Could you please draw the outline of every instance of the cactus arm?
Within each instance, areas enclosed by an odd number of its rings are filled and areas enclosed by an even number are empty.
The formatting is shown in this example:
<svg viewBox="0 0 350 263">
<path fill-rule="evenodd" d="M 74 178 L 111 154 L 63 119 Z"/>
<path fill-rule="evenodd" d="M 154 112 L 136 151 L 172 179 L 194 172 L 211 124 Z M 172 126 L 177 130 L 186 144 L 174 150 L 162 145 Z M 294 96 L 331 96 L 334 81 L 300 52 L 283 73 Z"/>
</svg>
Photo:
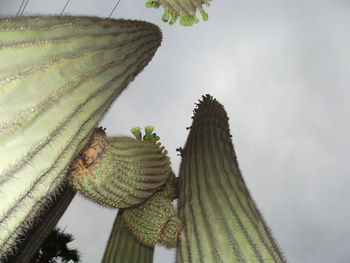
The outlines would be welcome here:
<svg viewBox="0 0 350 263">
<path fill-rule="evenodd" d="M 148 0 L 145 7 L 151 8 L 149 7 L 157 8 L 161 5 L 164 9 L 164 13 L 161 19 L 165 22 L 169 22 L 169 24 L 173 24 L 177 21 L 178 17 L 181 25 L 187 26 L 191 26 L 195 23 L 200 22 L 196 16 L 196 12 L 199 11 L 204 21 L 208 20 L 208 15 L 203 9 L 203 5 L 209 6 L 211 0 Z"/>
<path fill-rule="evenodd" d="M 90 145 L 77 162 L 72 172 L 69 177 L 69 181 L 72 186 L 86 197 L 102 205 L 114 208 L 124 208 L 134 206 L 150 198 L 153 193 L 161 188 L 166 182 L 171 171 L 169 158 L 166 155 L 167 152 L 158 144 L 152 142 L 139 140 L 129 137 L 106 137 L 105 132 L 98 129 L 92 138 Z"/>
<path fill-rule="evenodd" d="M 74 197 L 76 192 L 69 188 L 65 183 L 60 190 L 56 194 L 49 203 L 47 208 L 43 211 L 39 217 L 34 220 L 33 225 L 24 235 L 19 237 L 20 240 L 22 240 L 19 245 L 16 249 L 13 256 L 9 257 L 7 260 L 14 263 L 25 263 L 29 262 L 36 253 L 40 247 L 42 243 L 51 232 L 54 228 L 59 220 Z"/>
<path fill-rule="evenodd" d="M 184 235 L 180 236 L 179 247 L 177 251 L 177 263 L 190 262 L 285 262 L 263 219 L 250 195 L 239 170 L 230 135 L 227 115 L 222 105 L 207 94 L 200 103 L 194 113 L 192 126 L 185 146 L 182 152 L 182 161 L 180 170 L 178 212 L 184 226 Z"/>
<path fill-rule="evenodd" d="M 0 258 L 9 252 L 15 243 L 17 237 L 36 216 L 63 180 L 69 166 L 89 140 L 93 130 L 113 101 L 151 59 L 161 40 L 161 33 L 157 27 L 145 22 L 79 17 L 19 17 L 0 19 L 0 182 Z"/>
<path fill-rule="evenodd" d="M 102 261 L 102 263 L 121 263 L 125 262 L 134 263 L 153 263 L 154 248 L 145 246 L 135 239 L 133 235 L 131 235 L 125 226 L 123 222 L 122 215 L 122 210 L 119 210 L 112 229 L 104 254 Z"/>
</svg>

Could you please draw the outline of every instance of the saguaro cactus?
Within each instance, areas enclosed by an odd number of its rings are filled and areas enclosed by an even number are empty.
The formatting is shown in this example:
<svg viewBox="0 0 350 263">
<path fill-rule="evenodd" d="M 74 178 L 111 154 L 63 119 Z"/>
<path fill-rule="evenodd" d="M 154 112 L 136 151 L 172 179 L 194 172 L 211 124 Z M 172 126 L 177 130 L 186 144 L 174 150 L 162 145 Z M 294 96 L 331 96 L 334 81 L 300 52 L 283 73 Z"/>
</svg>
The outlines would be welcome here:
<svg viewBox="0 0 350 263">
<path fill-rule="evenodd" d="M 223 106 L 207 94 L 200 102 L 194 112 L 193 121 L 185 147 L 181 152 L 182 158 L 179 180 L 179 191 L 178 210 L 180 218 L 184 225 L 184 235 L 181 235 L 177 254 L 177 262 L 181 263 L 190 262 L 275 262 L 285 262 L 263 219 L 252 199 L 240 172 L 231 139 L 228 123 L 228 118 Z"/>
<path fill-rule="evenodd" d="M 154 25 L 146 22 L 105 19 L 90 17 L 49 17 L 21 17 L 0 19 L 0 178 L 0 258 L 5 256 L 13 247 L 17 237 L 39 212 L 63 180 L 69 166 L 89 140 L 93 129 L 107 110 L 113 101 L 151 59 L 161 42 L 161 31 Z"/>
</svg>

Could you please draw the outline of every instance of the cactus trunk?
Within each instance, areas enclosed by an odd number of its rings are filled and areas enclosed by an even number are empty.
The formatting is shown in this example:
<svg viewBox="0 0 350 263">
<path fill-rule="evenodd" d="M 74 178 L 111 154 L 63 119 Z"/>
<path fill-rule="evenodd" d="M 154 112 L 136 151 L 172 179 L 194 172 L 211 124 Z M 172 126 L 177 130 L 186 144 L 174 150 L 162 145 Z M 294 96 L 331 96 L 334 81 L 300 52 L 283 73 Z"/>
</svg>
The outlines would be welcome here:
<svg viewBox="0 0 350 263">
<path fill-rule="evenodd" d="M 180 242 L 177 252 L 177 263 L 194 262 L 266 262 L 273 263 L 285 262 L 264 221 L 249 193 L 238 166 L 230 134 L 227 115 L 222 105 L 208 95 L 198 104 L 193 117 L 193 121 L 185 147 L 181 152 L 182 159 L 179 182 L 179 198 L 178 205 L 179 215 L 184 225 L 185 234 L 180 236 Z"/>
<path fill-rule="evenodd" d="M 150 61 L 161 41 L 161 34 L 158 27 L 146 22 L 105 19 L 86 17 L 53 17 L 21 17 L 0 19 L 0 174 L 0 258 L 9 253 L 13 247 L 17 238 L 39 213 L 64 179 L 70 165 L 89 140 L 93 130 L 113 101 L 144 67 Z"/>
<path fill-rule="evenodd" d="M 103 258 L 101 263 L 122 263 L 126 262 L 131 263 L 152 263 L 153 261 L 154 248 L 145 246 L 136 240 L 132 234 L 128 231 L 123 222 L 122 215 L 123 211 L 119 210 L 113 226 Z"/>
</svg>

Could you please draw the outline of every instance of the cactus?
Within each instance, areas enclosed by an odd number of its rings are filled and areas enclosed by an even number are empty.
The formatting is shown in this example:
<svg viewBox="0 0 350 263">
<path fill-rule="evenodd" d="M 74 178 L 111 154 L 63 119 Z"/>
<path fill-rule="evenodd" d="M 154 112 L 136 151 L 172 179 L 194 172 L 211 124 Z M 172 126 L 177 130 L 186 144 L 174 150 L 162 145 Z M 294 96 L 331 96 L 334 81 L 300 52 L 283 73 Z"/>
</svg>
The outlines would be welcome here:
<svg viewBox="0 0 350 263">
<path fill-rule="evenodd" d="M 285 261 L 266 224 L 252 199 L 239 170 L 230 135 L 227 115 L 222 105 L 210 96 L 204 96 L 195 109 L 190 133 L 184 149 L 179 148 L 182 158 L 179 180 L 172 171 L 169 160 L 152 126 L 147 126 L 143 137 L 140 128 L 133 128 L 132 132 L 136 138 L 124 137 L 107 137 L 102 129 L 94 129 L 113 101 L 152 58 L 161 41 L 161 31 L 154 25 L 144 22 L 81 17 L 33 16 L 33 17 L 0 18 L 0 171 L 0 260 L 27 260 L 61 215 L 72 197 L 68 194 L 61 197 L 48 213 L 43 212 L 58 192 L 67 175 L 70 185 L 87 197 L 102 205 L 120 209 L 111 233 L 104 257 L 102 262 L 152 262 L 154 245 L 160 244 L 170 247 L 177 246 L 177 262 L 268 262 L 279 263 Z M 209 4 L 209 0 L 149 0 L 146 5 L 150 7 L 164 6 L 163 20 L 174 24 L 179 16 L 181 25 L 191 25 L 198 22 L 196 15 L 197 9 L 206 21 L 208 17 L 201 6 Z M 15 249 L 20 237 L 27 238 L 16 257 L 8 257 Z M 178 214 L 172 204 L 172 200 L 179 197 Z"/>
<path fill-rule="evenodd" d="M 179 180 L 179 191 L 178 210 L 180 218 L 184 225 L 184 235 L 181 235 L 177 254 L 177 263 L 197 262 L 285 262 L 263 219 L 252 199 L 240 172 L 231 139 L 228 123 L 228 118 L 223 106 L 207 94 L 200 102 L 194 112 L 193 121 L 188 138 L 182 153 L 182 159 Z"/>
<path fill-rule="evenodd" d="M 148 0 L 146 3 L 146 7 L 151 8 L 149 7 L 157 8 L 161 5 L 164 9 L 164 13 L 161 19 L 165 22 L 169 22 L 170 25 L 175 24 L 179 16 L 180 24 L 186 26 L 191 26 L 195 23 L 200 22 L 196 16 L 196 12 L 199 11 L 204 21 L 208 20 L 208 15 L 203 9 L 203 5 L 209 6 L 211 1 L 212 0 Z"/>
<path fill-rule="evenodd" d="M 5 257 L 13 248 L 19 235 L 29 226 L 61 184 L 71 163 L 88 142 L 93 130 L 113 101 L 144 67 L 150 61 L 161 41 L 161 34 L 159 28 L 147 22 L 104 19 L 89 17 L 57 17 L 53 16 L 37 17 L 0 18 L 0 25 L 0 159 L 0 258 Z"/>
<path fill-rule="evenodd" d="M 106 137 L 104 131 L 98 129 L 95 133 L 89 146 L 83 154 L 82 158 L 77 161 L 73 171 L 69 177 L 69 181 L 73 187 L 87 197 L 99 204 L 115 208 L 124 208 L 134 206 L 150 198 L 153 193 L 164 185 L 168 178 L 171 170 L 169 158 L 167 157 L 163 147 L 151 141 L 144 141 L 128 137 Z"/>
<path fill-rule="evenodd" d="M 132 263 L 153 263 L 154 248 L 145 246 L 135 239 L 133 235 L 128 231 L 123 222 L 122 215 L 123 211 L 119 210 L 111 231 L 107 245 L 103 256 L 102 263 L 121 263 L 125 262 Z"/>
<path fill-rule="evenodd" d="M 72 187 L 79 191 L 86 197 L 99 204 L 116 208 L 126 208 L 122 215 L 125 226 L 135 238 L 145 246 L 152 247 L 157 243 L 170 247 L 176 246 L 179 233 L 181 232 L 181 223 L 177 217 L 176 212 L 171 202 L 175 195 L 174 182 L 175 176 L 170 167 L 170 162 L 164 149 L 158 141 L 160 136 L 155 135 L 153 126 L 146 126 L 143 138 L 139 126 L 130 130 L 137 139 L 126 137 L 106 137 L 104 130 L 100 128 L 96 130 L 89 144 L 83 153 L 81 158 L 77 160 L 73 170 L 69 177 L 69 181 Z"/>
<path fill-rule="evenodd" d="M 178 238 L 182 230 L 182 226 L 180 221 L 172 204 L 172 200 L 176 199 L 176 179 L 175 174 L 171 171 L 169 171 L 166 184 L 163 185 L 162 189 L 158 191 L 142 204 L 125 210 L 122 214 L 123 221 L 126 227 L 134 237 L 137 240 L 145 246 L 150 247 L 154 247 L 157 243 L 169 247 L 176 247 L 178 240 Z M 142 137 L 141 130 L 138 126 L 130 130 L 139 141 L 141 138 L 145 141 L 154 144 L 160 139 L 155 132 L 153 134 L 154 128 L 151 126 L 145 126 L 145 135 Z"/>
</svg>

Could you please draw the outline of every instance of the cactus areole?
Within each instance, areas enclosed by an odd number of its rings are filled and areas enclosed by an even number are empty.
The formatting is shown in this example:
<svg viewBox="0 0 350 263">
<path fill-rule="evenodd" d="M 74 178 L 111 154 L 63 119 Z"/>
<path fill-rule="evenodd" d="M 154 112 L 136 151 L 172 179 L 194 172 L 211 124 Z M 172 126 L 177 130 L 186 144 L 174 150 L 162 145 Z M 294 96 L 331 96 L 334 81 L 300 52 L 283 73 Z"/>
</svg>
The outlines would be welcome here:
<svg viewBox="0 0 350 263">
<path fill-rule="evenodd" d="M 88 142 L 95 127 L 114 100 L 144 67 L 148 64 L 161 42 L 162 36 L 158 27 L 146 22 L 95 18 L 97 17 L 49 16 L 34 16 L 30 17 L 13 17 L 0 19 L 0 197 L 0 259 L 5 257 L 15 245 L 17 238 L 40 212 L 49 198 L 57 189 L 64 179 L 68 169 L 73 161 Z"/>
</svg>

